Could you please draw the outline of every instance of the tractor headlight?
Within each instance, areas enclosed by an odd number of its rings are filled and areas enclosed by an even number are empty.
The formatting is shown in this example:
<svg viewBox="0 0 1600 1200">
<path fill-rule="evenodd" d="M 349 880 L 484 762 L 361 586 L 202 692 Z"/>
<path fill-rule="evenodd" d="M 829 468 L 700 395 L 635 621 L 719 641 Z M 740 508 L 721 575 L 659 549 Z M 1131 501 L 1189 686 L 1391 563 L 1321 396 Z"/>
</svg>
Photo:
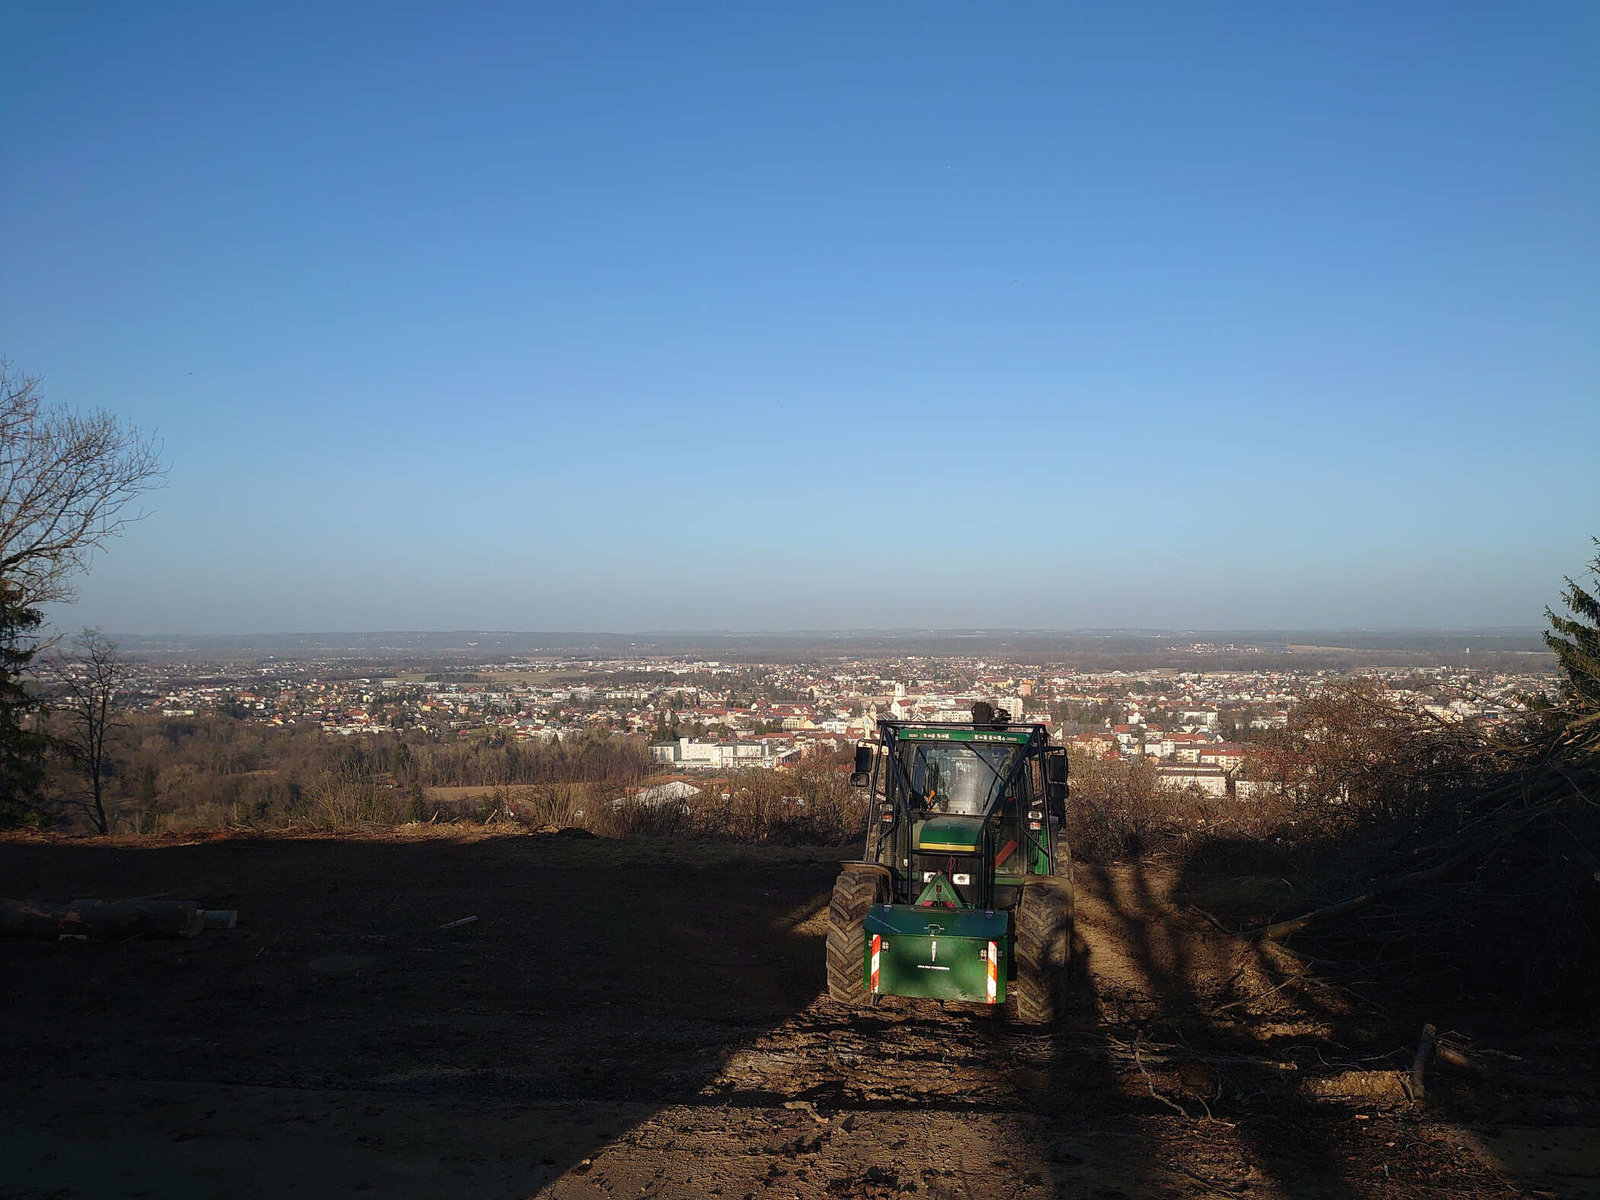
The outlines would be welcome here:
<svg viewBox="0 0 1600 1200">
<path fill-rule="evenodd" d="M 952 881 L 955 885 L 962 886 L 968 886 L 972 883 L 970 874 L 964 873 L 952 874 Z"/>
</svg>

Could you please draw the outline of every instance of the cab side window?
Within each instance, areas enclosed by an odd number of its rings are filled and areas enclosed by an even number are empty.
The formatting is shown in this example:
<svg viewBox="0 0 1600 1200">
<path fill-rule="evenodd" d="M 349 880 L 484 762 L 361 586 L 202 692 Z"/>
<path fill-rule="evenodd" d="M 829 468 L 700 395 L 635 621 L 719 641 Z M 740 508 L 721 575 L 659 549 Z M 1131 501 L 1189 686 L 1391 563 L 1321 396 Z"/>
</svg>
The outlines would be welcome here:
<svg viewBox="0 0 1600 1200">
<path fill-rule="evenodd" d="M 995 871 L 997 876 L 1021 877 L 1025 870 L 1026 857 L 1022 821 L 1034 791 L 1031 776 L 1033 764 L 1025 764 L 1023 769 L 1018 772 L 1002 804 L 991 819 L 993 842 L 995 850 Z"/>
</svg>

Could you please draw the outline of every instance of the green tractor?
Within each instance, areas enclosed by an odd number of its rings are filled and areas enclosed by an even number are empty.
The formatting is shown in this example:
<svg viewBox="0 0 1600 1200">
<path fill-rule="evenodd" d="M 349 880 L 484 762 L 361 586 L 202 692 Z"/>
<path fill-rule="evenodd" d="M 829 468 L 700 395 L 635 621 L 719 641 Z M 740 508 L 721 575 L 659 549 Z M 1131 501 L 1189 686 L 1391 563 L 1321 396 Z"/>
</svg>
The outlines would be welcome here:
<svg viewBox="0 0 1600 1200">
<path fill-rule="evenodd" d="M 1066 750 L 1050 744 L 1046 725 L 1011 723 L 1006 712 L 979 701 L 969 724 L 879 720 L 877 742 L 858 746 L 851 785 L 870 789 L 871 824 L 863 861 L 845 863 L 833 890 L 826 943 L 829 996 L 843 1004 L 865 1006 L 888 994 L 1003 1006 L 1024 1024 L 1053 1022 L 1061 1003 L 1061 984 L 1071 953 L 1073 909 L 1069 856 L 1063 831 L 1067 781 Z"/>
</svg>

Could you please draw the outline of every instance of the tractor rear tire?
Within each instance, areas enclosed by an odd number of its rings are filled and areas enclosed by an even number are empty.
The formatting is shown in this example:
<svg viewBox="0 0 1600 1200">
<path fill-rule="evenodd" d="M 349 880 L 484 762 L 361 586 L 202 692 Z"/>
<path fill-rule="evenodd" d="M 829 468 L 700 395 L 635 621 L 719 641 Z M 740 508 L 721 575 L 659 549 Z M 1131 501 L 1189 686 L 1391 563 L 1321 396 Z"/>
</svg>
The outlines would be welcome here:
<svg viewBox="0 0 1600 1200">
<path fill-rule="evenodd" d="M 1070 882 L 1059 877 L 1027 879 L 1015 912 L 1015 939 L 1016 968 L 1012 994 L 1015 1019 L 1026 1025 L 1049 1025 L 1057 1019 L 1061 1010 L 1063 977 L 1071 954 L 1073 914 L 1073 900 Z"/>
<path fill-rule="evenodd" d="M 865 965 L 865 941 L 864 920 L 874 902 L 887 897 L 885 873 L 880 870 L 854 870 L 846 868 L 836 880 L 830 905 L 826 950 L 827 983 L 830 999 L 852 1007 L 865 1007 L 874 1001 L 864 981 Z"/>
</svg>

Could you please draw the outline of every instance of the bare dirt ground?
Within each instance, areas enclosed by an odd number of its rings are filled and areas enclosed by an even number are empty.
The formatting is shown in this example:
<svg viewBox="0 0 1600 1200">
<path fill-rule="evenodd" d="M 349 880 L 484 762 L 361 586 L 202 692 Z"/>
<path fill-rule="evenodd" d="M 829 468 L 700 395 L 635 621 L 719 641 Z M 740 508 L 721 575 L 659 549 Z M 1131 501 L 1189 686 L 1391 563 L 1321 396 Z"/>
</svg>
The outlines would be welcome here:
<svg viewBox="0 0 1600 1200">
<path fill-rule="evenodd" d="M 23 837 L 0 840 L 0 894 L 58 900 L 167 895 L 240 910 L 239 928 L 187 942 L 0 943 L 0 1197 L 257 1197 L 371 1194 L 388 1197 L 957 1197 L 1337 1197 L 1600 1196 L 1600 1151 L 1592 1038 L 1484 1011 L 1375 1007 L 1288 958 L 1250 950 L 1186 904 L 1207 885 L 1158 866 L 1078 870 L 1080 946 L 1071 1015 L 1050 1032 L 1012 1027 L 990 1010 L 892 1001 L 855 1013 L 821 998 L 823 925 L 836 854 L 608 841 L 569 835 L 494 836 L 429 833 L 358 837 L 73 841 Z M 1421 1101 L 1405 1090 L 1410 1043 L 1425 1018 L 1475 1035 L 1474 1050 L 1510 1070 L 1489 1080 L 1437 1068 Z"/>
</svg>

